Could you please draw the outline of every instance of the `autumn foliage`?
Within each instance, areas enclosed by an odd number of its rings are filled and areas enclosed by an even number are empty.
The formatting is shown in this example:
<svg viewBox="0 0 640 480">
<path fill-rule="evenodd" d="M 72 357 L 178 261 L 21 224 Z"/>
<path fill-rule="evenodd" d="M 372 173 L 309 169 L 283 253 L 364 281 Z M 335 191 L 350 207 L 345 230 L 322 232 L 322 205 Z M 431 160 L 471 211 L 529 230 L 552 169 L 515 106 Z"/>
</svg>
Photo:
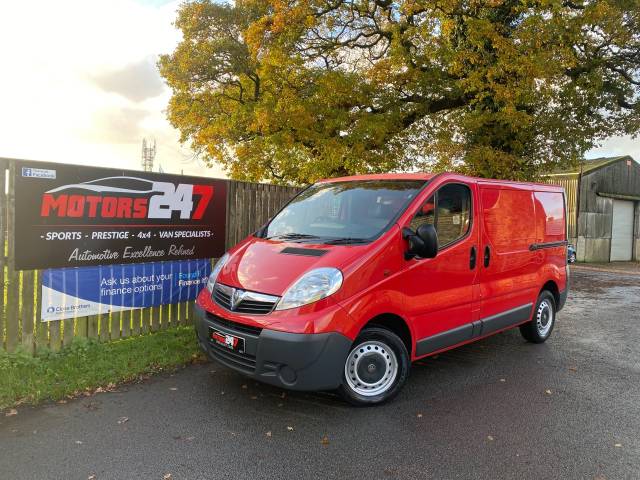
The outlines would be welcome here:
<svg viewBox="0 0 640 480">
<path fill-rule="evenodd" d="M 325 177 L 359 173 L 405 170 L 456 170 L 485 177 L 533 179 L 545 172 L 574 163 L 603 137 L 640 132 L 640 0 L 483 0 L 368 0 L 236 0 L 233 6 L 200 0 L 182 4 L 176 22 L 184 37 L 173 53 L 160 58 L 159 69 L 173 91 L 168 111 L 169 119 L 204 160 L 221 163 L 234 179 L 303 184 Z"/>
</svg>

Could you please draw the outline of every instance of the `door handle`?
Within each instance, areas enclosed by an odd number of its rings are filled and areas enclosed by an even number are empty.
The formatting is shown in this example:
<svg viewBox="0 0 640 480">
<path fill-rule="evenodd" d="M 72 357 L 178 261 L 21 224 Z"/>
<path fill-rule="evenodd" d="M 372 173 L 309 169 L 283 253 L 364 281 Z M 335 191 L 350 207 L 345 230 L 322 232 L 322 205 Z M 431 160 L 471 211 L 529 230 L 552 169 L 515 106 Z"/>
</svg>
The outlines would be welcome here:
<svg viewBox="0 0 640 480">
<path fill-rule="evenodd" d="M 484 250 L 484 267 L 488 267 L 490 263 L 490 259 L 491 255 L 490 251 L 490 247 L 487 245 Z"/>
<path fill-rule="evenodd" d="M 470 255 L 470 261 L 469 265 L 471 270 L 475 269 L 476 265 L 476 256 L 477 258 L 476 246 L 472 246 L 471 248 Z"/>
</svg>

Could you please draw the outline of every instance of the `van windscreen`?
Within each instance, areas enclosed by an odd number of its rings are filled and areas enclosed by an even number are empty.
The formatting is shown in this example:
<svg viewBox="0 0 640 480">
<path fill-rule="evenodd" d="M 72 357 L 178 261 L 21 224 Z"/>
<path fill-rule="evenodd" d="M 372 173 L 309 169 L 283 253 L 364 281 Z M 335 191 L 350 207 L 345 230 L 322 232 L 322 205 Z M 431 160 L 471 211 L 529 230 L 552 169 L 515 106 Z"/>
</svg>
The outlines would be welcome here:
<svg viewBox="0 0 640 480">
<path fill-rule="evenodd" d="M 268 238 L 280 238 L 290 240 L 340 244 L 366 242 L 374 239 L 387 229 L 394 220 L 417 194 L 424 185 L 426 181 L 404 180 L 363 180 L 315 184 L 297 196 L 271 221 L 263 235 Z"/>
</svg>

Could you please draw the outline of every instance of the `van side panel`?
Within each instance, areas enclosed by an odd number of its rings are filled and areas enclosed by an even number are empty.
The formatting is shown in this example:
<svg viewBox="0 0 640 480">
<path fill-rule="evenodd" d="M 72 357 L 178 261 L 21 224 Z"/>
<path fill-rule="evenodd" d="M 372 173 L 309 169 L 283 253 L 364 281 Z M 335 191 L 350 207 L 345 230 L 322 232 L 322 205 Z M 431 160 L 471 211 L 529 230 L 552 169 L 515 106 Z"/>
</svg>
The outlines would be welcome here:
<svg viewBox="0 0 640 480">
<path fill-rule="evenodd" d="M 505 315 L 514 324 L 527 320 L 540 287 L 538 276 L 539 265 L 535 260 L 530 247 L 536 240 L 536 228 L 533 192 L 526 186 L 491 184 L 480 186 L 483 215 L 483 229 L 480 253 L 480 319 L 491 318 L 493 324 L 502 328 L 501 315 Z M 488 263 L 485 267 L 485 253 L 488 253 Z M 513 313 L 517 311 L 517 319 Z"/>
</svg>

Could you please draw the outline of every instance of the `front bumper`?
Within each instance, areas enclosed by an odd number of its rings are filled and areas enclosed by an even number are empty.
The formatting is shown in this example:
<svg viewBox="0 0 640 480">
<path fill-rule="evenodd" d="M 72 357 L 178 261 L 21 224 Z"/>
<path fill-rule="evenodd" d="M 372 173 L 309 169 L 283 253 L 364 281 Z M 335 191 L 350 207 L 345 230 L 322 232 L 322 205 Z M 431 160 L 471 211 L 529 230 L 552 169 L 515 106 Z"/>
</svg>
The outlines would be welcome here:
<svg viewBox="0 0 640 480">
<path fill-rule="evenodd" d="M 329 390 L 337 388 L 341 383 L 344 363 L 352 343 L 350 339 L 338 332 L 313 334 L 288 333 L 262 328 L 248 327 L 209 313 L 195 304 L 195 326 L 200 348 L 207 353 L 209 357 L 230 368 L 262 382 L 294 390 Z M 209 327 L 245 339 L 245 353 L 234 352 L 209 340 Z"/>
</svg>

